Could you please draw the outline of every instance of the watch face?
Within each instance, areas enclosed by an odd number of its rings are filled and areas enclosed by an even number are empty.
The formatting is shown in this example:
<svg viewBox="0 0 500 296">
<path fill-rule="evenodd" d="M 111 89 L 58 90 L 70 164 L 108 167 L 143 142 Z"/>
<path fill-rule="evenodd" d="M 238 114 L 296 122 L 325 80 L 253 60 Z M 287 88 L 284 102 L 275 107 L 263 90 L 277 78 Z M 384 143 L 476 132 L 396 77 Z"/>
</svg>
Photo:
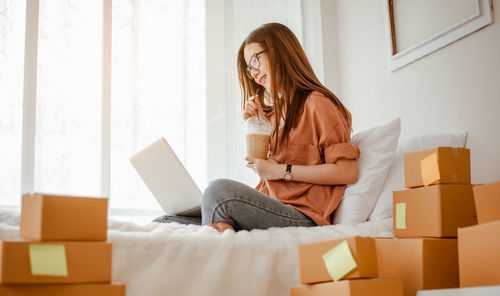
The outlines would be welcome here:
<svg viewBox="0 0 500 296">
<path fill-rule="evenodd" d="M 287 173 L 285 173 L 284 178 L 287 182 L 288 181 L 292 179 L 292 178 L 291 174 Z"/>
</svg>

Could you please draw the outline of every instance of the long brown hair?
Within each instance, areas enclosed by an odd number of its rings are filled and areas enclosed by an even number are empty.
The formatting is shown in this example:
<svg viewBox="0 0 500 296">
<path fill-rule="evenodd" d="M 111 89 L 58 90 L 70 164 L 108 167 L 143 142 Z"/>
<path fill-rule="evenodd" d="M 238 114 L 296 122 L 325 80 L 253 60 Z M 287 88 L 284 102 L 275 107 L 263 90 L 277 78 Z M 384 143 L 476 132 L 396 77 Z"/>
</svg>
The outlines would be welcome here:
<svg viewBox="0 0 500 296">
<path fill-rule="evenodd" d="M 339 109 L 344 119 L 344 123 L 347 131 L 351 131 L 351 124 L 348 111 L 333 93 L 320 83 L 313 70 L 300 43 L 292 31 L 284 25 L 277 23 L 268 23 L 252 31 L 242 43 L 238 52 L 237 64 L 240 86 L 242 93 L 242 107 L 251 96 L 258 94 L 260 102 L 266 113 L 274 111 L 275 126 L 273 132 L 276 139 L 275 147 L 287 141 L 290 130 L 295 127 L 302 112 L 305 101 L 312 91 L 320 92 L 331 100 Z M 247 65 L 244 56 L 244 49 L 246 45 L 251 43 L 257 43 L 261 45 L 268 55 L 271 80 L 271 97 L 273 101 L 272 108 L 264 103 L 265 88 L 246 75 Z M 279 124 L 282 117 L 285 118 L 283 133 L 278 141 Z M 287 114 L 282 114 L 284 110 Z"/>
</svg>

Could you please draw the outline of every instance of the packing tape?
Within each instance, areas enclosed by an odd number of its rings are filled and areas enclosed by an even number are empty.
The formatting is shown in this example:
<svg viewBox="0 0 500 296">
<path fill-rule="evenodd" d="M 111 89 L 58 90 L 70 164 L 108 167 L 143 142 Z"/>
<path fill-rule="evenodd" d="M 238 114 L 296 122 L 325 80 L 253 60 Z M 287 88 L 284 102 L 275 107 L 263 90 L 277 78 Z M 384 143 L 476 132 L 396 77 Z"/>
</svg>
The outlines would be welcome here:
<svg viewBox="0 0 500 296">
<path fill-rule="evenodd" d="M 440 180 L 441 178 L 438 161 L 438 157 L 436 153 L 432 153 L 432 154 L 425 158 L 421 160 L 420 164 L 421 166 L 421 174 L 424 185 L 424 186 L 428 186 L 435 182 Z"/>
</svg>

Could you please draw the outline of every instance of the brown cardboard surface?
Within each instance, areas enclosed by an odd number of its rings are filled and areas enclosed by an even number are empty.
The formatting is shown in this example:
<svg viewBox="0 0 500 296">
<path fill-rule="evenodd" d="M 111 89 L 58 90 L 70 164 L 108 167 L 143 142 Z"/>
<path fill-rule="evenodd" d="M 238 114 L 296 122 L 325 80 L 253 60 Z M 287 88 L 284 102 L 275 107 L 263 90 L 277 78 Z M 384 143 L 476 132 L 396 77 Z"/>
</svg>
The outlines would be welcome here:
<svg viewBox="0 0 500 296">
<path fill-rule="evenodd" d="M 348 243 L 352 254 L 357 264 L 357 268 L 353 270 L 344 277 L 346 279 L 377 277 L 377 265 L 376 261 L 374 240 L 371 238 L 355 237 L 346 238 L 300 245 L 298 246 L 299 268 L 301 283 L 306 284 L 330 281 L 332 280 L 325 266 L 322 256 L 345 239 Z"/>
<path fill-rule="evenodd" d="M 77 240 L 89 240 L 102 241 L 106 240 L 107 234 L 107 199 L 103 198 L 92 198 L 64 196 L 40 194 L 24 194 L 22 198 L 22 205 L 20 227 L 20 236 L 27 239 L 38 240 L 58 240 L 62 241 Z"/>
<path fill-rule="evenodd" d="M 433 185 L 431 186 L 393 192 L 393 223 L 393 229 L 395 237 L 457 237 L 457 228 L 475 225 L 477 222 L 472 185 Z M 396 206 L 397 203 L 406 203 L 406 228 L 398 229 L 396 226 L 396 217 L 397 219 Z"/>
<path fill-rule="evenodd" d="M 500 182 L 496 182 L 488 184 L 475 186 L 474 185 L 473 189 L 478 222 L 479 224 L 493 221 L 500 220 Z"/>
<path fill-rule="evenodd" d="M 292 287 L 290 290 L 290 296 L 328 296 L 332 295 L 339 296 L 364 296 L 368 295 L 373 296 L 403 296 L 403 291 L 401 281 L 398 279 L 355 279 L 353 280 L 342 280 L 335 282 L 320 283 L 316 284 L 297 287 Z"/>
<path fill-rule="evenodd" d="M 404 155 L 405 186 L 409 188 L 424 186 L 422 175 L 421 161 L 435 153 L 437 156 L 437 166 L 439 170 L 440 179 L 432 184 L 471 184 L 470 161 L 470 150 L 465 148 L 438 147 L 436 148 L 410 153 Z"/>
<path fill-rule="evenodd" d="M 459 257 L 460 287 L 495 285 L 500 285 L 500 221 L 496 221 L 463 228 L 458 229 L 458 247 Z"/>
<path fill-rule="evenodd" d="M 384 239 L 375 239 L 378 267 L 378 273 L 380 278 L 398 278 L 402 280 L 403 287 L 405 296 L 414 296 L 418 290 L 450 288 L 459 287 L 458 268 L 457 239 L 451 239 L 420 238 L 410 239 Z"/>
<path fill-rule="evenodd" d="M 0 241 L 0 283 L 5 284 L 52 283 L 109 283 L 111 280 L 112 247 L 111 243 L 103 242 L 38 242 L 16 241 Z M 68 276 L 49 276 L 33 275 L 31 269 L 29 251 L 29 244 L 61 244 L 65 246 L 65 251 L 67 264 Z"/>
<path fill-rule="evenodd" d="M 500 295 L 500 284 L 495 286 L 491 286 L 473 287 L 463 288 L 445 289 L 441 289 L 421 291 L 417 292 L 417 296 L 496 296 Z"/>
<path fill-rule="evenodd" d="M 0 295 L 17 296 L 126 296 L 126 286 L 122 283 L 114 283 L 112 284 L 77 284 L 69 285 L 65 284 L 61 285 L 48 284 L 40 285 L 35 284 L 19 285 L 0 285 Z"/>
</svg>

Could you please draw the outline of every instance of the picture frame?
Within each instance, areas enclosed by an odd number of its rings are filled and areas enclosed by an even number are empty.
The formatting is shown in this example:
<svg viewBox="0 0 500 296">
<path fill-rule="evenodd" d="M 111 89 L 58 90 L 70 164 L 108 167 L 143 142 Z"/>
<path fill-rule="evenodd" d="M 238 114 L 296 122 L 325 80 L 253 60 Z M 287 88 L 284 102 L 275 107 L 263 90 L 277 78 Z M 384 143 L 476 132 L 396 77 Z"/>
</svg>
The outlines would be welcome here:
<svg viewBox="0 0 500 296">
<path fill-rule="evenodd" d="M 481 29 L 493 22 L 493 9 L 490 0 L 474 0 L 475 8 L 473 14 L 460 21 L 413 45 L 403 50 L 398 50 L 396 33 L 395 28 L 395 13 L 393 0 L 383 0 L 383 6 L 386 32 L 387 52 L 388 70 L 392 72 L 428 55 L 456 41 Z"/>
</svg>

